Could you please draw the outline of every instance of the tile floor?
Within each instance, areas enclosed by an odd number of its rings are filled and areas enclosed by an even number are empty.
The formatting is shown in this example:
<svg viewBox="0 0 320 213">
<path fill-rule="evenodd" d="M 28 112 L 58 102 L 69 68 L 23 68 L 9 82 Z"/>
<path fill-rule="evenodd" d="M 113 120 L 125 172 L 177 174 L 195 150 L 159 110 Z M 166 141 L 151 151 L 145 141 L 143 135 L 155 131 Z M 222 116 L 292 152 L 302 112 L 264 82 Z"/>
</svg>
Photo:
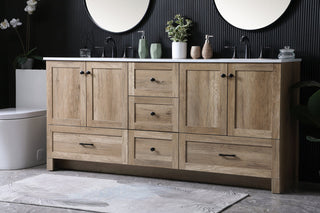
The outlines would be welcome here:
<svg viewBox="0 0 320 213">
<path fill-rule="evenodd" d="M 244 188 L 232 187 L 208 184 L 191 183 L 187 182 L 182 182 L 179 184 L 188 184 L 188 187 L 203 188 L 213 188 L 221 190 L 232 190 L 236 192 L 241 192 L 249 194 L 250 196 L 224 211 L 226 213 L 263 213 L 267 212 L 274 213 L 320 213 L 320 184 L 310 184 L 306 183 L 300 184 L 299 188 L 291 193 L 283 195 L 275 195 L 270 193 L 270 191 Z M 78 211 L 63 209 L 17 204 L 12 204 L 0 202 L 0 213 L 55 213 L 60 213 L 64 212 L 73 213 L 80 213 L 85 211 Z M 32 176 L 47 173 L 45 166 L 30 168 L 31 169 L 8 171 L 0 171 L 0 186 Z M 66 171 L 55 171 L 56 174 L 69 175 L 88 177 L 106 178 L 124 181 L 133 181 L 142 182 L 147 181 L 151 182 L 155 180 L 148 178 L 136 177 L 116 175 L 84 172 Z M 164 183 L 169 182 L 166 180 L 157 180 L 155 181 Z"/>
</svg>

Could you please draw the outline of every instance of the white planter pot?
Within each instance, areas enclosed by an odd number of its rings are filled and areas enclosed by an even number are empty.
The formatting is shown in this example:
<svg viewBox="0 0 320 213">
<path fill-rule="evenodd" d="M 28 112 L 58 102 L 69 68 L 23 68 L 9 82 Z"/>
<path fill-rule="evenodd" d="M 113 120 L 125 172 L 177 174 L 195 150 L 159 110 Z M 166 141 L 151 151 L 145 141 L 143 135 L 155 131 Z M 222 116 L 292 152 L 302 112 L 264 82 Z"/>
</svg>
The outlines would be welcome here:
<svg viewBox="0 0 320 213">
<path fill-rule="evenodd" d="M 172 42 L 172 58 L 175 59 L 183 59 L 187 58 L 187 43 L 185 42 Z"/>
</svg>

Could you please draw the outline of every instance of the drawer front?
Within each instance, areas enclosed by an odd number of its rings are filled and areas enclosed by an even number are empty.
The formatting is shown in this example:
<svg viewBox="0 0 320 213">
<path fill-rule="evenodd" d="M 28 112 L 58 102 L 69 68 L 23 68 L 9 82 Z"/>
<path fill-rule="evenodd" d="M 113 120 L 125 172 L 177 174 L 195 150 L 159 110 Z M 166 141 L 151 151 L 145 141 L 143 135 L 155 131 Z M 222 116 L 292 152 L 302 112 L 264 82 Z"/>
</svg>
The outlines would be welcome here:
<svg viewBox="0 0 320 213">
<path fill-rule="evenodd" d="M 76 160 L 98 162 L 127 164 L 127 130 L 118 130 L 85 128 L 71 127 L 73 128 L 57 127 L 48 127 L 50 128 L 48 136 L 48 150 L 52 156 L 50 158 L 63 159 Z"/>
<path fill-rule="evenodd" d="M 178 64 L 174 63 L 131 63 L 129 70 L 129 95 L 134 96 L 142 96 L 165 97 L 178 97 L 178 81 L 179 75 L 178 68 Z"/>
<path fill-rule="evenodd" d="M 271 177 L 272 161 L 272 141 L 265 139 L 237 138 L 233 137 L 221 137 L 202 135 L 192 135 L 184 134 L 180 136 L 180 167 L 181 169 L 213 172 L 220 173 L 251 176 L 269 178 Z"/>
<path fill-rule="evenodd" d="M 134 165 L 148 166 L 152 167 L 173 168 L 178 168 L 178 133 L 167 133 L 153 132 L 133 131 L 129 131 L 129 164 Z"/>
<path fill-rule="evenodd" d="M 129 125 L 130 129 L 143 130 L 168 131 L 178 132 L 178 99 L 174 98 L 161 98 L 129 97 L 129 109 L 130 107 L 129 116 Z"/>
</svg>

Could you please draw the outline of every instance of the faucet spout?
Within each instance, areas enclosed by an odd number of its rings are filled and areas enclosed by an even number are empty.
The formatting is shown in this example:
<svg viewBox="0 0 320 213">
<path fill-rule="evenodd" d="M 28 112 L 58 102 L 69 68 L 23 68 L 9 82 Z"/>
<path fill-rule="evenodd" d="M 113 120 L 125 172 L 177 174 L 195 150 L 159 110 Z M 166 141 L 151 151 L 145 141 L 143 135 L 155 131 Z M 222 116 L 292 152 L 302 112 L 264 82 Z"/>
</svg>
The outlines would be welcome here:
<svg viewBox="0 0 320 213">
<path fill-rule="evenodd" d="M 248 37 L 244 35 L 242 37 L 241 35 L 240 42 L 245 44 L 245 53 L 244 58 L 250 58 L 250 41 Z"/>
<path fill-rule="evenodd" d="M 105 40 L 105 44 L 109 45 L 110 42 L 112 46 L 112 58 L 117 57 L 117 52 L 116 43 L 114 39 L 110 36 L 111 37 L 107 37 Z"/>
</svg>

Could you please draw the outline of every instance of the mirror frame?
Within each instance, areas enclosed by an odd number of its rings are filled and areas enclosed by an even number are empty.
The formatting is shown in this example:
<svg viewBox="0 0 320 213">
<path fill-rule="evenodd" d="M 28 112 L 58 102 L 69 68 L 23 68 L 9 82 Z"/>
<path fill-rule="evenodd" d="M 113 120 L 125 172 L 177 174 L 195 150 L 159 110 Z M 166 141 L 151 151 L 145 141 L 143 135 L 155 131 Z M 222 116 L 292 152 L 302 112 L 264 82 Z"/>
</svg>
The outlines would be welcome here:
<svg viewBox="0 0 320 213">
<path fill-rule="evenodd" d="M 218 0 L 213 0 L 215 7 L 219 13 L 220 15 L 223 19 L 224 20 L 231 25 L 239 29 L 244 30 L 249 30 L 249 31 L 262 29 L 271 25 L 281 18 L 283 16 L 290 6 L 293 0 L 288 0 L 289 2 L 288 4 L 280 15 L 277 15 L 277 18 L 276 18 L 268 23 L 269 24 L 264 24 L 259 27 L 249 27 L 237 26 L 237 24 L 233 23 L 229 20 L 222 14 L 221 10 L 222 9 L 218 7 L 216 1 Z M 237 0 L 239 1 L 241 0 Z"/>
<path fill-rule="evenodd" d="M 117 34 L 123 33 L 129 31 L 133 29 L 138 25 L 141 23 L 141 22 L 145 17 L 150 7 L 151 1 L 152 0 L 148 0 L 148 4 L 144 13 L 144 14 L 138 22 L 133 26 L 125 30 L 119 31 L 114 31 L 107 29 L 104 28 L 97 23 L 91 14 L 89 10 L 86 2 L 88 0 L 83 0 L 83 5 L 85 9 L 87 14 L 92 22 L 101 29 L 112 33 L 119 33 Z"/>
</svg>

